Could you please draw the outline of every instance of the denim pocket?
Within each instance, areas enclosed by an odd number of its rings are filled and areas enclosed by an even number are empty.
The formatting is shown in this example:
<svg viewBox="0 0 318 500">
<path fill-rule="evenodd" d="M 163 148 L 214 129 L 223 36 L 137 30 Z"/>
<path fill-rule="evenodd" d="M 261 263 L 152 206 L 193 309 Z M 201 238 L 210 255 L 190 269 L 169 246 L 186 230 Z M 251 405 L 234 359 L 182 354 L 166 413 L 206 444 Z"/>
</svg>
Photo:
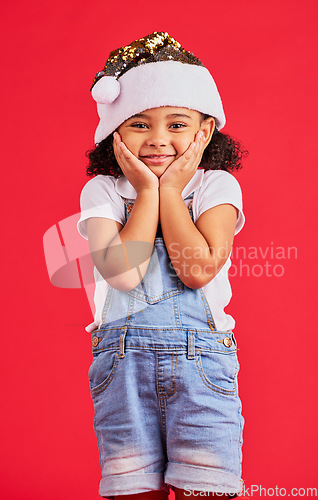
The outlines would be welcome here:
<svg viewBox="0 0 318 500">
<path fill-rule="evenodd" d="M 225 352 L 220 350 L 218 351 L 211 351 L 196 349 L 196 365 L 201 379 L 204 385 L 213 391 L 225 395 L 235 395 L 236 391 L 236 380 L 239 369 L 239 363 L 238 363 L 236 351 Z"/>
<path fill-rule="evenodd" d="M 183 293 L 184 289 L 183 283 L 177 278 L 175 281 L 171 280 L 170 285 L 163 290 L 159 287 L 154 286 L 156 285 L 155 280 L 150 283 L 145 283 L 144 280 L 136 287 L 128 293 L 133 297 L 149 304 L 154 304 L 167 299 L 175 295 Z"/>
<path fill-rule="evenodd" d="M 93 361 L 89 369 L 88 374 L 89 382 L 90 386 L 91 394 L 93 398 L 106 390 L 114 378 L 115 374 L 119 361 L 118 350 L 103 350 L 98 352 L 93 355 Z"/>
</svg>

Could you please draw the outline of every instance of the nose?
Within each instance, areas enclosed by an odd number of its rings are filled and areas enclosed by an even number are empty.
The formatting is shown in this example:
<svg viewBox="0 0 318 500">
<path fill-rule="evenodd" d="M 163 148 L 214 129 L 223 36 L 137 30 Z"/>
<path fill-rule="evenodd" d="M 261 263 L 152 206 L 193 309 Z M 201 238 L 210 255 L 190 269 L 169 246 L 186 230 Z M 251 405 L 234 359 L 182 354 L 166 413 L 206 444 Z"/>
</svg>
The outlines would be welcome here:
<svg viewBox="0 0 318 500">
<path fill-rule="evenodd" d="M 147 135 L 146 140 L 146 145 L 158 148 L 166 146 L 169 142 L 165 131 L 161 129 L 151 129 Z"/>
</svg>

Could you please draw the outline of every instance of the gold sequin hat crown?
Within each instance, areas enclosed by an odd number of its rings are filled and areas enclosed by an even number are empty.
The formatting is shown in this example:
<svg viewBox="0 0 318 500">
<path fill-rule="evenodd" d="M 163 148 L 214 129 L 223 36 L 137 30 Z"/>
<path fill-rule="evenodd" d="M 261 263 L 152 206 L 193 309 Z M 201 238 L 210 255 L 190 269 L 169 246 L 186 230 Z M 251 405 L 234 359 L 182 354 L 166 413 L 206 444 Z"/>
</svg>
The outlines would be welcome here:
<svg viewBox="0 0 318 500">
<path fill-rule="evenodd" d="M 99 142 L 108 136 L 122 123 L 130 117 L 147 109 L 163 106 L 176 106 L 185 107 L 196 110 L 214 117 L 216 122 L 216 126 L 219 130 L 225 125 L 225 118 L 221 100 L 215 83 L 209 71 L 193 53 L 186 50 L 173 38 L 166 32 L 155 32 L 132 42 L 128 45 L 114 50 L 110 53 L 103 70 L 96 73 L 91 89 L 92 96 L 97 103 L 97 108 L 100 119 L 95 135 L 95 143 Z"/>
<path fill-rule="evenodd" d="M 202 62 L 190 52 L 186 51 L 177 41 L 165 32 L 153 32 L 152 34 L 134 41 L 125 47 L 121 47 L 111 52 L 102 71 L 97 72 L 92 85 L 91 90 L 97 82 L 104 76 L 113 76 L 117 79 L 128 70 L 137 65 L 153 62 L 169 60 L 175 60 L 190 64 L 195 64 L 203 66 Z"/>
</svg>

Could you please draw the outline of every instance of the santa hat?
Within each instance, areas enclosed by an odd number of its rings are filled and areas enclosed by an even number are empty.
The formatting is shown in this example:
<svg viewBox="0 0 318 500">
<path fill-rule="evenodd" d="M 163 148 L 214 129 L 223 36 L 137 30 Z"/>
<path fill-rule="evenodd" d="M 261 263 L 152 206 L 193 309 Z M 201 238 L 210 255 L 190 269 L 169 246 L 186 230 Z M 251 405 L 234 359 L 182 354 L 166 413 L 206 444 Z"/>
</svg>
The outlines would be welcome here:
<svg viewBox="0 0 318 500">
<path fill-rule="evenodd" d="M 225 126 L 225 117 L 221 100 L 215 83 L 209 71 L 193 53 L 187 51 L 173 38 L 165 32 L 153 32 L 152 34 L 134 41 L 128 45 L 112 51 L 106 61 L 104 69 L 96 74 L 91 89 L 92 96 L 97 103 L 97 109 L 100 120 L 95 133 L 95 144 L 99 143 L 130 117 L 147 109 L 163 106 L 184 107 L 215 117 L 216 128 L 219 130 Z"/>
</svg>

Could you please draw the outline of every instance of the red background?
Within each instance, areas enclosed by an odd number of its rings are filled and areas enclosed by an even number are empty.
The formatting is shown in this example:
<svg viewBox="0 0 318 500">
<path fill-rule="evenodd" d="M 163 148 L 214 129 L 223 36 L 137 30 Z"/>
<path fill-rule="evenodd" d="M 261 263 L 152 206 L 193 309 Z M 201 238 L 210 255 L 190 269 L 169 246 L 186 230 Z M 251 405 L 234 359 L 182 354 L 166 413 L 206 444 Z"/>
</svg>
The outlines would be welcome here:
<svg viewBox="0 0 318 500">
<path fill-rule="evenodd" d="M 186 3 L 179 0 L 158 2 L 56 1 L 47 3 L 34 0 L 30 2 L 16 1 L 2 9 L 2 131 L 2 256 L 3 327 L 1 355 L 2 384 L 1 499 L 97 500 L 100 472 L 87 374 L 91 359 L 91 339 L 83 328 L 93 320 L 84 289 L 57 288 L 50 283 L 43 252 L 43 235 L 52 226 L 79 211 L 79 193 L 87 180 L 85 151 L 92 146 L 97 119 L 96 109 L 89 91 L 95 73 L 102 69 L 110 51 L 154 31 L 166 31 L 201 59 L 214 76 L 221 94 L 227 119 L 225 131 L 241 141 L 250 153 L 243 169 L 235 174 L 242 187 L 246 225 L 234 242 L 236 247 L 266 249 L 297 247 L 297 258 L 281 259 L 271 256 L 242 259 L 251 271 L 232 277 L 233 298 L 227 310 L 236 320 L 235 334 L 239 344 L 240 391 L 245 419 L 243 454 L 243 476 L 246 486 L 257 485 L 267 488 L 298 488 L 317 487 L 317 451 L 316 286 L 316 220 L 313 216 L 317 182 L 316 137 L 314 133 L 317 110 L 316 104 L 317 2 L 313 0 L 207 1 Z M 265 262 L 282 266 L 283 276 L 265 275 Z"/>
</svg>

